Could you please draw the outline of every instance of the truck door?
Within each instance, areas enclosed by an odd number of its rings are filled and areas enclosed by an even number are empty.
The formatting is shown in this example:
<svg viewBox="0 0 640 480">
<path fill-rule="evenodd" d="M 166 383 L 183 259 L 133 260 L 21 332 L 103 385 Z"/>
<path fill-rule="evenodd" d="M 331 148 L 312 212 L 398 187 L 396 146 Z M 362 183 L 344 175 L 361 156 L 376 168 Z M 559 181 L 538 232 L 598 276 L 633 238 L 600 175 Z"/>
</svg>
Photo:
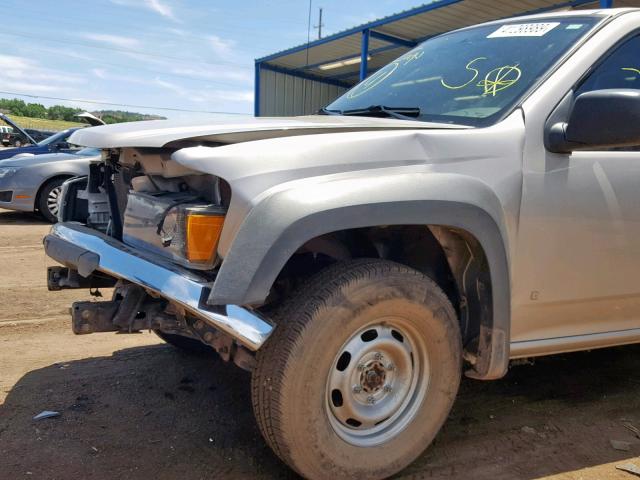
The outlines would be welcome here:
<svg viewBox="0 0 640 480">
<path fill-rule="evenodd" d="M 521 226 L 518 236 L 517 296 L 514 300 L 515 316 L 512 329 L 512 343 L 555 338 L 560 346 L 565 338 L 613 332 L 623 337 L 640 326 L 640 146 L 574 152 L 570 154 L 552 154 L 541 145 L 536 154 L 545 156 L 540 169 L 528 169 L 525 161 L 521 215 Z M 576 85 L 573 98 L 584 92 L 612 88 L 640 89 L 640 36 L 633 36 L 621 42 L 595 64 L 583 80 Z"/>
</svg>

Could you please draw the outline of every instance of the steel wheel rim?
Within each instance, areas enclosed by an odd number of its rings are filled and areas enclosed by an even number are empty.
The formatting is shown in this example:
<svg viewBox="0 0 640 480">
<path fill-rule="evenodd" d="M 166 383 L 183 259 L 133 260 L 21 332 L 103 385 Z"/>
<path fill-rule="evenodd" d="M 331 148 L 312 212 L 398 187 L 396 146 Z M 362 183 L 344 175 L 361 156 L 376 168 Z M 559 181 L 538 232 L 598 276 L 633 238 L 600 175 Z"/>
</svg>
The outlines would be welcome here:
<svg viewBox="0 0 640 480">
<path fill-rule="evenodd" d="M 47 197 L 47 207 L 50 213 L 55 217 L 57 216 L 59 209 L 59 202 L 62 189 L 61 185 L 52 189 L 49 193 Z"/>
<path fill-rule="evenodd" d="M 393 317 L 378 320 L 359 330 L 345 342 L 333 361 L 327 380 L 327 395 L 326 410 L 329 421 L 334 430 L 342 439 L 355 446 L 366 447 L 388 442 L 408 426 L 419 410 L 427 393 L 430 375 L 429 359 L 425 341 L 410 322 L 403 318 Z"/>
</svg>

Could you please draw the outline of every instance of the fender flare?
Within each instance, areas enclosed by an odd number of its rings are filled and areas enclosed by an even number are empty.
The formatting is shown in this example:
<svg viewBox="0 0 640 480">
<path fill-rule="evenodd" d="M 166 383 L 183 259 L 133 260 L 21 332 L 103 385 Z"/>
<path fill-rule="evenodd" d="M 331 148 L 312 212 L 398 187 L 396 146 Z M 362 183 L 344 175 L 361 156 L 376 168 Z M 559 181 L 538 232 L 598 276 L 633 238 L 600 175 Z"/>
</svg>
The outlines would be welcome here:
<svg viewBox="0 0 640 480">
<path fill-rule="evenodd" d="M 240 227 L 223 261 L 207 301 L 211 305 L 259 305 L 263 303 L 279 273 L 291 256 L 308 241 L 321 235 L 341 230 L 386 225 L 439 225 L 460 228 L 474 236 L 485 251 L 491 275 L 493 311 L 491 359 L 485 359 L 482 378 L 498 378 L 504 374 L 508 365 L 510 320 L 510 274 L 508 258 L 508 240 L 500 202 L 489 186 L 474 178 L 455 174 L 415 173 L 411 175 L 384 176 L 384 189 L 379 181 L 364 178 L 329 181 L 316 180 L 313 186 L 307 180 L 300 185 L 265 196 L 249 213 Z"/>
</svg>

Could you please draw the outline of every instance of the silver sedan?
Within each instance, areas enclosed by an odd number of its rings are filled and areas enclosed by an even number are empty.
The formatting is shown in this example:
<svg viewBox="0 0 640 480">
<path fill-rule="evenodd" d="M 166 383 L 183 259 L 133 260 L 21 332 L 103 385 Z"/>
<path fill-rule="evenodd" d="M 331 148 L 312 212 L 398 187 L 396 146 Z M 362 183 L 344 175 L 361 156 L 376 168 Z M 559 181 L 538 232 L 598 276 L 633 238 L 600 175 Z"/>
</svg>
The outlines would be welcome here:
<svg viewBox="0 0 640 480">
<path fill-rule="evenodd" d="M 30 212 L 37 211 L 46 219 L 52 223 L 56 222 L 62 183 L 70 178 L 89 174 L 89 162 L 100 159 L 100 150 L 91 148 L 86 148 L 73 153 L 58 153 L 39 155 L 17 156 L 0 161 L 0 208 Z"/>
</svg>

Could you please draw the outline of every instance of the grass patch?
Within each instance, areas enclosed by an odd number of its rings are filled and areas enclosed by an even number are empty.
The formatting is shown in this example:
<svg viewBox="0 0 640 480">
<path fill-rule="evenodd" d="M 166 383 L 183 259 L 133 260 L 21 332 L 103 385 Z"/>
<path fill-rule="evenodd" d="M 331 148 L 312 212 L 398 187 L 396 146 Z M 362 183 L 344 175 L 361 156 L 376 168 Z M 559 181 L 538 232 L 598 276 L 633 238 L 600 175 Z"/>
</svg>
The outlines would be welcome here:
<svg viewBox="0 0 640 480">
<path fill-rule="evenodd" d="M 25 117 L 13 115 L 9 115 L 8 117 L 23 128 L 54 131 L 59 131 L 74 127 L 83 126 L 88 126 L 88 124 L 81 122 L 72 122 L 60 120 L 55 120 Z M 1 120 L 0 124 L 5 124 Z"/>
</svg>

